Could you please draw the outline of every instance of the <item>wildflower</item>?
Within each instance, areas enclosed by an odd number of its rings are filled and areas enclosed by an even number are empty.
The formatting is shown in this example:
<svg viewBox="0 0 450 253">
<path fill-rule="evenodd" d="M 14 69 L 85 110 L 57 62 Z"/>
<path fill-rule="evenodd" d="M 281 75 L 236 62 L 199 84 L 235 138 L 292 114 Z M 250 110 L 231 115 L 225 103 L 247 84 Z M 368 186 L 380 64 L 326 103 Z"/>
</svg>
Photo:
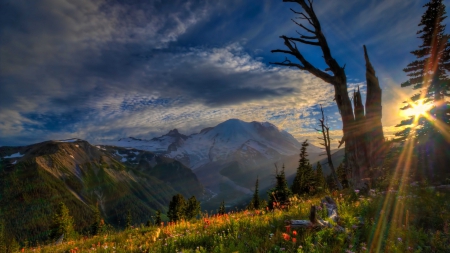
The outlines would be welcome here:
<svg viewBox="0 0 450 253">
<path fill-rule="evenodd" d="M 297 231 L 294 230 L 292 234 L 295 236 L 297 236 Z"/>
<path fill-rule="evenodd" d="M 292 242 L 295 243 L 296 243 L 296 238 L 292 238 Z"/>
<path fill-rule="evenodd" d="M 288 234 L 284 233 L 282 235 L 284 240 L 287 241 L 291 240 L 290 239 L 290 236 Z"/>
<path fill-rule="evenodd" d="M 287 233 L 290 232 L 290 228 L 292 228 L 288 225 L 287 227 L 286 225 L 286 231 Z"/>
<path fill-rule="evenodd" d="M 359 194 L 360 190 L 354 190 L 356 194 Z"/>
<path fill-rule="evenodd" d="M 397 240 L 401 243 L 402 242 L 402 238 L 398 237 Z"/>
</svg>

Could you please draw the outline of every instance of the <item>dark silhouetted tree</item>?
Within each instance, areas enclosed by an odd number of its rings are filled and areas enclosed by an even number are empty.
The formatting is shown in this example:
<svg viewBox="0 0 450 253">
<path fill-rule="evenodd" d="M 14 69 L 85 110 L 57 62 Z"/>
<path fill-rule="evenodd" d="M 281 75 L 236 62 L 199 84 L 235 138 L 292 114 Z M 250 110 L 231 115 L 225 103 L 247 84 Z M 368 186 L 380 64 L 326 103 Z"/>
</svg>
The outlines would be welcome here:
<svg viewBox="0 0 450 253">
<path fill-rule="evenodd" d="M 344 163 L 342 163 L 338 166 L 337 171 L 337 175 L 340 182 L 344 188 L 348 188 L 349 186 L 348 182 L 348 178 L 347 174 L 348 174 L 346 169 Z"/>
<path fill-rule="evenodd" d="M 254 210 L 255 209 L 260 209 L 261 207 L 261 202 L 259 196 L 259 181 L 258 177 L 255 184 L 255 188 L 251 204 L 252 204 Z"/>
<path fill-rule="evenodd" d="M 161 215 L 161 213 L 158 209 L 155 214 L 155 225 L 160 226 L 162 222 Z"/>
<path fill-rule="evenodd" d="M 2 219 L 0 219 L 0 252 L 6 252 L 6 232 L 5 225 Z"/>
<path fill-rule="evenodd" d="M 300 155 L 299 165 L 297 169 L 296 175 L 294 179 L 293 184 L 291 188 L 293 194 L 297 194 L 299 195 L 309 193 L 311 188 L 313 187 L 315 178 L 313 174 L 313 169 L 309 162 L 307 151 L 308 143 L 306 139 L 302 144 Z"/>
<path fill-rule="evenodd" d="M 186 219 L 192 219 L 196 217 L 200 212 L 201 211 L 200 202 L 198 201 L 197 200 L 195 196 L 192 196 L 192 197 L 188 199 L 185 211 L 185 215 Z"/>
<path fill-rule="evenodd" d="M 340 66 L 338 62 L 333 58 L 332 54 L 318 18 L 312 6 L 312 0 L 282 0 L 285 2 L 291 2 L 299 4 L 303 11 L 296 11 L 291 9 L 300 19 L 305 21 L 304 25 L 293 19 L 294 23 L 307 33 L 306 35 L 298 33 L 299 37 L 280 36 L 284 43 L 287 49 L 281 49 L 271 50 L 275 53 L 283 53 L 287 55 L 284 61 L 272 63 L 278 65 L 297 68 L 301 71 L 307 71 L 327 83 L 333 86 L 335 93 L 334 98 L 342 118 L 343 128 L 343 137 L 339 145 L 345 144 L 345 152 L 349 158 L 348 167 L 353 171 L 352 175 L 355 188 L 359 188 L 364 186 L 362 179 L 366 176 L 368 169 L 375 166 L 374 163 L 379 162 L 377 158 L 384 142 L 384 138 L 381 120 L 382 115 L 381 98 L 381 89 L 373 67 L 370 63 L 366 48 L 364 46 L 364 54 L 366 62 L 366 69 L 367 91 L 365 109 L 361 99 L 361 95 L 359 92 L 355 93 L 353 98 L 355 107 L 353 106 L 348 94 L 347 77 L 345 71 L 345 66 Z M 300 50 L 300 44 L 317 47 L 322 51 L 319 55 L 327 66 L 325 70 L 315 66 L 301 53 L 307 50 Z"/>
<path fill-rule="evenodd" d="M 226 211 L 224 201 L 222 201 L 219 209 L 218 214 L 222 215 L 225 214 Z"/>
<path fill-rule="evenodd" d="M 276 171 L 276 183 L 275 188 L 271 189 L 268 193 L 269 197 L 269 201 L 268 206 L 271 209 L 275 208 L 275 205 L 279 206 L 288 205 L 289 203 L 289 199 L 292 195 L 292 193 L 288 186 L 288 184 L 285 175 L 284 166 L 284 164 L 280 173 L 278 173 L 278 168 Z"/>
<path fill-rule="evenodd" d="M 317 192 L 322 192 L 325 190 L 326 186 L 325 178 L 323 172 L 322 167 L 320 163 L 321 162 L 317 162 L 315 174 L 316 174 L 315 187 L 316 185 Z"/>
<path fill-rule="evenodd" d="M 170 220 L 175 222 L 185 218 L 185 213 L 186 203 L 184 197 L 180 194 L 178 194 L 174 196 L 173 197 L 169 204 L 169 209 L 167 215 Z"/>
<path fill-rule="evenodd" d="M 432 105 L 431 109 L 425 114 L 412 116 L 408 119 L 402 121 L 396 126 L 405 128 L 396 134 L 399 140 L 403 140 L 409 137 L 414 138 L 414 141 L 421 144 L 417 151 L 420 160 L 426 160 L 430 158 L 435 163 L 431 165 L 427 164 L 427 174 L 430 179 L 440 179 L 446 172 L 449 173 L 450 157 L 450 146 L 448 141 L 450 118 L 450 105 L 445 98 L 450 96 L 450 80 L 447 73 L 450 69 L 450 50 L 449 35 L 445 33 L 445 26 L 444 21 L 446 18 L 445 6 L 442 0 L 432 0 L 423 6 L 427 8 L 418 26 L 422 28 L 417 33 L 422 43 L 419 48 L 411 52 L 416 58 L 413 62 L 409 63 L 404 70 L 409 78 L 406 82 L 402 83 L 400 87 L 411 87 L 419 92 L 412 96 L 409 100 L 403 102 L 407 104 L 400 109 L 404 110 L 418 106 L 422 104 L 428 104 Z"/>
<path fill-rule="evenodd" d="M 126 218 L 126 229 L 130 229 L 132 225 L 132 219 L 131 212 L 132 211 L 128 210 Z"/>
</svg>

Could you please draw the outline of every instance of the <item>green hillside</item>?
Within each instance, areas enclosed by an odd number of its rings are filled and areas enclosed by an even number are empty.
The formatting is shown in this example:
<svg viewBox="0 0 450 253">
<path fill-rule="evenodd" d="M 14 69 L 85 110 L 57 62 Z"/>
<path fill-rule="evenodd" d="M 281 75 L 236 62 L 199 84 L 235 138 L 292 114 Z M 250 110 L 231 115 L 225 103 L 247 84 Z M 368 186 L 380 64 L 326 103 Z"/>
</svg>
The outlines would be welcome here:
<svg viewBox="0 0 450 253">
<path fill-rule="evenodd" d="M 180 192 L 189 198 L 193 193 L 202 194 L 203 188 L 188 167 L 180 167 L 180 163 L 167 158 L 160 159 L 154 166 L 145 170 L 126 165 L 118 161 L 104 149 L 95 147 L 84 141 L 79 140 L 74 142 L 56 142 L 50 141 L 24 147 L 0 147 L 0 157 L 7 157 L 1 160 L 0 183 L 0 220 L 3 220 L 10 239 L 14 238 L 18 241 L 43 242 L 54 238 L 52 227 L 54 215 L 60 201 L 66 205 L 75 221 L 74 227 L 79 233 L 88 234 L 94 221 L 94 209 L 98 206 L 102 218 L 109 224 L 115 227 L 125 227 L 127 212 L 132 213 L 132 224 L 145 223 L 158 210 L 165 211 L 172 196 Z M 176 176 L 178 172 L 180 177 L 190 173 L 194 176 L 184 185 Z M 18 153 L 17 157 L 10 158 L 12 153 Z M 170 173 L 173 177 L 166 177 Z M 149 152 L 145 155 L 154 155 Z"/>
</svg>

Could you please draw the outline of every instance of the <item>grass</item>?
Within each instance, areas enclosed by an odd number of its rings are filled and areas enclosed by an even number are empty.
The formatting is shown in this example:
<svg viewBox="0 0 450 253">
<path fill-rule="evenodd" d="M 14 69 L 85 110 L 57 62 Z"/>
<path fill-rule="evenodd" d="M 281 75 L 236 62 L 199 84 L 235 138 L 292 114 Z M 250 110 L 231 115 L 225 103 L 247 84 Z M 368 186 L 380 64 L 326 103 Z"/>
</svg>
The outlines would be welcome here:
<svg viewBox="0 0 450 253">
<path fill-rule="evenodd" d="M 333 194 L 338 205 L 340 218 L 339 225 L 345 228 L 345 232 L 339 232 L 335 228 L 317 229 L 294 229 L 286 227 L 285 220 L 296 219 L 308 219 L 310 205 L 319 205 L 322 196 L 296 199 L 288 209 L 264 210 L 231 212 L 222 216 L 203 214 L 201 219 L 166 224 L 158 227 L 148 227 L 140 226 L 124 231 L 110 231 L 98 236 L 73 240 L 57 245 L 24 248 L 19 250 L 25 252 L 157 252 L 165 253 L 180 252 L 450 252 L 450 195 L 428 189 L 409 187 L 401 192 L 390 191 L 386 193 L 369 196 L 358 196 L 349 190 Z M 318 215 L 325 217 L 325 210 L 321 210 Z"/>
</svg>

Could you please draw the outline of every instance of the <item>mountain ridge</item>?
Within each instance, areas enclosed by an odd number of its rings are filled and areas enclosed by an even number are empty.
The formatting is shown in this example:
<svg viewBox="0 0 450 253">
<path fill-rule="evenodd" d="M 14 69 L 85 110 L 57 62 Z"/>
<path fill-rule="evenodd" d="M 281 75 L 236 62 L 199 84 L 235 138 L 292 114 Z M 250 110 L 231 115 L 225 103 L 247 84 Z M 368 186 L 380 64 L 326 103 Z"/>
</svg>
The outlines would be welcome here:
<svg viewBox="0 0 450 253">
<path fill-rule="evenodd" d="M 5 221 L 5 229 L 14 235 L 17 239 L 24 238 L 34 241 L 45 241 L 52 235 L 52 218 L 56 211 L 58 205 L 61 201 L 68 207 L 75 221 L 75 226 L 78 231 L 88 231 L 93 221 L 95 206 L 97 206 L 106 222 L 117 227 L 124 227 L 127 211 L 131 210 L 136 215 L 133 219 L 133 223 L 145 223 L 156 210 L 165 211 L 172 196 L 181 193 L 187 198 L 195 194 L 197 198 L 202 197 L 204 189 L 193 172 L 178 161 L 145 151 L 131 150 L 106 146 L 94 146 L 86 141 L 78 139 L 70 139 L 59 141 L 48 141 L 25 146 L 0 148 L 0 220 Z"/>
</svg>

